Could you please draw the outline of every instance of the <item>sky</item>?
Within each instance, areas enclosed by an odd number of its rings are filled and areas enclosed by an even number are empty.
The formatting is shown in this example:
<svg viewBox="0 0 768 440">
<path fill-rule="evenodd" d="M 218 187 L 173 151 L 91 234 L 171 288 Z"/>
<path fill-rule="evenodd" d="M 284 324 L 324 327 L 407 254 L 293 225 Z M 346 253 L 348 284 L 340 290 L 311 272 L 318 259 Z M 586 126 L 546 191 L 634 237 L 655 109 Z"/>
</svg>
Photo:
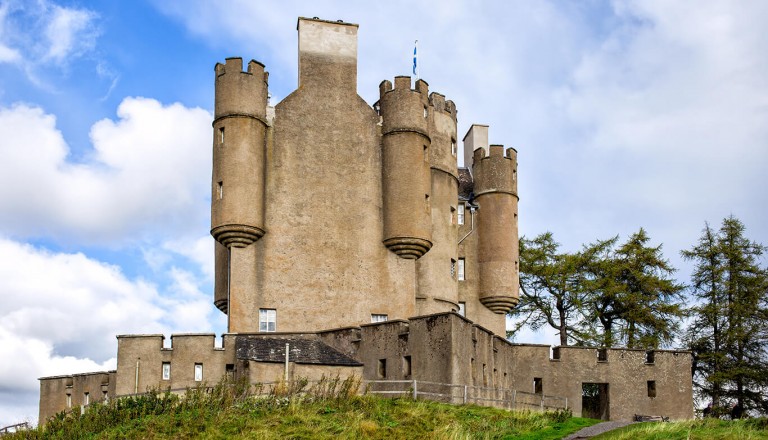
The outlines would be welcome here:
<svg viewBox="0 0 768 440">
<path fill-rule="evenodd" d="M 39 377 L 114 369 L 117 333 L 225 332 L 226 318 L 212 306 L 213 242 L 209 230 L 214 64 L 232 56 L 258 60 L 268 67 L 273 104 L 297 87 L 297 17 L 302 16 L 359 23 L 358 94 L 373 105 L 380 81 L 411 73 L 414 41 L 419 40 L 419 76 L 457 105 L 460 137 L 472 123 L 490 124 L 490 142 L 518 149 L 520 234 L 529 238 L 549 230 L 566 251 L 576 251 L 586 243 L 619 235 L 622 241 L 642 226 L 676 268 L 679 281 L 687 283 L 691 265 L 680 258 L 680 250 L 692 247 L 707 222 L 716 227 L 730 214 L 744 222 L 748 238 L 768 245 L 766 170 L 768 163 L 768 1 L 504 1 L 344 2 L 157 0 L 109 2 L 36 0 L 0 0 L 0 426 L 38 418 Z M 557 343 L 552 331 L 523 334 L 517 341 Z"/>
</svg>

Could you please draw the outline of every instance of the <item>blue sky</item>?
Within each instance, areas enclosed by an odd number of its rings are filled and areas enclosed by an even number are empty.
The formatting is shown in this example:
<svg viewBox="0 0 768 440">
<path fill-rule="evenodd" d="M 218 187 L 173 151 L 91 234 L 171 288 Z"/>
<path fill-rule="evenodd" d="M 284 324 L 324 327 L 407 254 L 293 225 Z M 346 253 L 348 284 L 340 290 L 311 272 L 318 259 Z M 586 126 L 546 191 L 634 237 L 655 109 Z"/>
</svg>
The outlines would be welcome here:
<svg viewBox="0 0 768 440">
<path fill-rule="evenodd" d="M 568 251 L 597 239 L 628 235 L 644 227 L 687 281 L 688 268 L 678 253 L 694 244 L 706 220 L 715 226 L 730 213 L 744 221 L 751 239 L 768 244 L 766 170 L 768 155 L 768 3 L 756 0 L 739 2 L 591 1 L 386 2 L 342 2 L 164 1 L 75 2 L 0 0 L 0 403 L 0 426 L 37 417 L 38 377 L 114 368 L 117 333 L 224 332 L 225 318 L 211 306 L 213 243 L 208 234 L 214 64 L 232 55 L 266 64 L 274 103 L 296 88 L 296 20 L 299 15 L 359 23 L 359 94 L 371 104 L 376 99 L 379 81 L 410 73 L 413 41 L 419 39 L 420 74 L 431 87 L 456 102 L 462 136 L 471 123 L 490 124 L 490 140 L 519 150 L 520 234 L 531 236 L 550 230 Z M 527 334 L 519 340 L 556 342 L 551 333 Z"/>
</svg>

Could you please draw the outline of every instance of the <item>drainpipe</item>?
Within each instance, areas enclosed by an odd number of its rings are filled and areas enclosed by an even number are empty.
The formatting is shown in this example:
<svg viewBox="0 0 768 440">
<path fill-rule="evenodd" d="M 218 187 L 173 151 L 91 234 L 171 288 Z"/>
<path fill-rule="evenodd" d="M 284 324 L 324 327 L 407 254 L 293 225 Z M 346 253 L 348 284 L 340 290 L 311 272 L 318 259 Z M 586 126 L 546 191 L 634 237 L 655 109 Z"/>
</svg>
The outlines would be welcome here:
<svg viewBox="0 0 768 440">
<path fill-rule="evenodd" d="M 459 240 L 458 244 L 460 244 L 470 235 L 471 235 L 474 230 L 475 224 L 474 220 L 475 216 L 475 211 L 479 208 L 474 206 L 470 205 L 469 206 L 471 217 L 471 228 L 469 232 L 463 237 Z"/>
<path fill-rule="evenodd" d="M 135 371 L 135 381 L 134 394 L 138 394 L 139 375 L 140 369 L 140 358 L 137 358 L 136 366 Z"/>
<path fill-rule="evenodd" d="M 288 382 L 289 364 L 289 345 L 290 344 L 286 343 L 285 348 L 285 358 L 284 375 L 284 379 L 286 383 Z"/>
</svg>

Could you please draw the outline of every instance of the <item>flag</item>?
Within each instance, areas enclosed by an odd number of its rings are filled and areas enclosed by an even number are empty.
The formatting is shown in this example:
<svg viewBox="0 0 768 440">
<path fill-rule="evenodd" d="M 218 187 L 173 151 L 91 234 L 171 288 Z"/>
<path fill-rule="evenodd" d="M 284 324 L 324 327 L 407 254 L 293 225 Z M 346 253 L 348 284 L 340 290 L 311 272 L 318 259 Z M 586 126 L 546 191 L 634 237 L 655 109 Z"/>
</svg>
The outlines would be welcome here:
<svg viewBox="0 0 768 440">
<path fill-rule="evenodd" d="M 414 74 L 417 78 L 418 77 L 417 68 L 417 50 L 418 40 L 415 41 L 413 56 L 413 76 Z"/>
</svg>

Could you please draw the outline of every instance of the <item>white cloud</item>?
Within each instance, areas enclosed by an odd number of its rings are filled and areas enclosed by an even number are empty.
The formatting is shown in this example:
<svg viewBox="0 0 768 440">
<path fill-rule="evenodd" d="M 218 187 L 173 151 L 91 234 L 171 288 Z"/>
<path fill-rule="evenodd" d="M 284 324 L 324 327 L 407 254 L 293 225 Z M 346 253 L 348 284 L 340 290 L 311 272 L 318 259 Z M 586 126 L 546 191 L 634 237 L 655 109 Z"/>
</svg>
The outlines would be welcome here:
<svg viewBox="0 0 768 440">
<path fill-rule="evenodd" d="M 90 258 L 80 253 L 55 253 L 0 237 L 0 293 L 0 359 L 7 360 L 0 363 L 0 402 L 13 398 L 32 407 L 39 391 L 37 377 L 111 369 L 115 367 L 116 345 L 115 335 L 131 333 L 171 333 L 209 330 L 220 313 L 212 307 L 209 296 L 199 291 L 200 282 L 193 273 L 175 268 L 170 269 L 172 282 L 166 289 L 159 290 L 157 286 L 140 278 L 128 279 L 119 268 Z M 27 414 L 18 413 L 14 418 L 4 412 L 0 420 L 10 423 Z"/>
<path fill-rule="evenodd" d="M 89 10 L 65 8 L 57 5 L 51 5 L 46 18 L 45 33 L 47 40 L 47 48 L 44 59 L 59 62 L 63 62 L 72 57 L 93 49 L 98 34 L 93 24 L 96 14 Z"/>
<path fill-rule="evenodd" d="M 106 119 L 93 124 L 91 134 L 94 150 L 85 162 L 75 163 L 68 158 L 69 148 L 55 125 L 55 118 L 37 107 L 19 104 L 11 108 L 0 108 L 0 136 L 4 139 L 0 151 L 6 159 L 0 165 L 0 227 L 12 235 L 27 237 L 68 237 L 81 242 L 101 242 L 146 236 L 177 237 L 190 233 L 198 234 L 201 225 L 207 225 L 208 182 L 204 176 L 210 175 L 210 113 L 200 109 L 189 109 L 179 104 L 165 106 L 154 100 L 142 98 L 126 98 L 118 108 L 118 121 Z"/>
</svg>

